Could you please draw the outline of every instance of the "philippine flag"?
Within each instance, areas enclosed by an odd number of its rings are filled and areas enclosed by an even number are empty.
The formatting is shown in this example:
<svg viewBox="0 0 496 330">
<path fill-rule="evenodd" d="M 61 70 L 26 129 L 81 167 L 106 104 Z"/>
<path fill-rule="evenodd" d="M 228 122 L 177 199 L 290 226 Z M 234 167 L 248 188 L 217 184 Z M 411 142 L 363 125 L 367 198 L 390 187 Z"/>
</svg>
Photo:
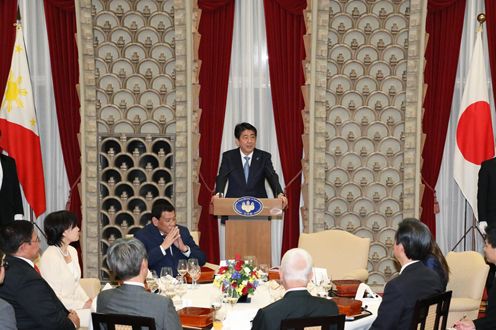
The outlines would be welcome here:
<svg viewBox="0 0 496 330">
<path fill-rule="evenodd" d="M 0 109 L 0 130 L 2 134 L 0 141 L 0 147 L 7 151 L 10 157 L 15 158 L 18 174 L 26 199 L 37 217 L 46 211 L 46 206 L 43 167 L 35 109 L 23 34 L 19 23 L 16 29 L 16 39 L 14 47 L 12 61 L 4 97 Z"/>
<path fill-rule="evenodd" d="M 489 103 L 486 73 L 482 44 L 481 31 L 478 31 L 469 69 L 468 76 L 463 94 L 462 99 L 456 132 L 456 145 L 454 157 L 454 178 L 471 207 L 476 218 L 478 219 L 477 208 L 477 191 L 478 173 L 482 162 L 486 160 L 494 157 L 495 151 L 494 139 L 491 114 Z"/>
</svg>

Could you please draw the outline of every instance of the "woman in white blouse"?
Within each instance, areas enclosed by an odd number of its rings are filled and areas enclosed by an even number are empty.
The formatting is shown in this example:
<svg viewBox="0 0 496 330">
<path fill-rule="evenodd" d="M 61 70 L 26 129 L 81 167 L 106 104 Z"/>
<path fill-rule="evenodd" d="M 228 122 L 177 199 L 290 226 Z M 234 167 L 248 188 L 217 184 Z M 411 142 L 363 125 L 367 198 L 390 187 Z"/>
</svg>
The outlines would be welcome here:
<svg viewBox="0 0 496 330">
<path fill-rule="evenodd" d="M 90 309 L 92 301 L 84 291 L 80 284 L 81 272 L 77 252 L 75 248 L 68 245 L 79 240 L 79 228 L 76 222 L 76 216 L 72 213 L 64 210 L 51 213 L 45 218 L 44 225 L 44 229 L 49 246 L 42 255 L 39 266 L 42 277 L 47 281 L 61 301 L 68 310 L 72 309 L 76 311 L 80 319 L 81 327 L 88 327 L 91 315 Z"/>
</svg>

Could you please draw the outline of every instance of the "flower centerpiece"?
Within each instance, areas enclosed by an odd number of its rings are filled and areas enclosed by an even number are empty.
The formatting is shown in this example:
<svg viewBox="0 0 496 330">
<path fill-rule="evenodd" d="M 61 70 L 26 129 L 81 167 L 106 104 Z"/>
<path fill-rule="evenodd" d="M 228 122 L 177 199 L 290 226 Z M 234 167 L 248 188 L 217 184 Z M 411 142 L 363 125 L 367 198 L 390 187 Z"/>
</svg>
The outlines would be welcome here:
<svg viewBox="0 0 496 330">
<path fill-rule="evenodd" d="M 218 287 L 222 288 L 223 293 L 234 289 L 239 297 L 245 296 L 253 294 L 259 283 L 258 278 L 258 273 L 254 268 L 253 264 L 243 260 L 238 256 L 236 256 L 235 260 L 228 260 L 225 266 L 220 267 L 214 279 L 214 284 Z"/>
</svg>

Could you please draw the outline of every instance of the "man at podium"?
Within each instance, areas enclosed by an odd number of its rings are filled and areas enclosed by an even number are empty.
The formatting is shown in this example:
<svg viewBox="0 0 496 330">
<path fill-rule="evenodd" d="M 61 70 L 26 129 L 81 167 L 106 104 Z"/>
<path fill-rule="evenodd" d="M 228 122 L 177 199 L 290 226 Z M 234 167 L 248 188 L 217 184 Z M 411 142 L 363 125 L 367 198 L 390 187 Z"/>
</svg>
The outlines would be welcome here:
<svg viewBox="0 0 496 330">
<path fill-rule="evenodd" d="M 234 132 L 237 148 L 224 152 L 222 156 L 221 164 L 218 175 L 216 179 L 216 188 L 214 198 L 221 197 L 224 193 L 226 183 L 229 183 L 225 197 L 230 198 L 249 196 L 260 198 L 267 198 L 267 193 L 265 187 L 265 180 L 267 180 L 272 190 L 274 197 L 281 199 L 283 209 L 287 204 L 287 199 L 283 192 L 279 182 L 279 178 L 273 167 L 271 159 L 271 154 L 256 148 L 257 130 L 253 125 L 245 122 L 236 125 Z"/>
</svg>

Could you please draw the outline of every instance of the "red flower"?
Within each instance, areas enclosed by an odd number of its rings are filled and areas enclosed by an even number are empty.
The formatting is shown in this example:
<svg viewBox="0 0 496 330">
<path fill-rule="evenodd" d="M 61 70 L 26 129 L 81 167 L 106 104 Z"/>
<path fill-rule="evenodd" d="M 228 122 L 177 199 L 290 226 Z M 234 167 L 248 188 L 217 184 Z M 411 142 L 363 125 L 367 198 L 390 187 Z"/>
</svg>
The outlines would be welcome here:
<svg viewBox="0 0 496 330">
<path fill-rule="evenodd" d="M 236 288 L 238 284 L 237 282 L 232 282 L 231 285 L 231 287 Z"/>
<path fill-rule="evenodd" d="M 234 267 L 236 271 L 240 271 L 241 270 L 244 263 L 243 261 L 239 260 L 238 260 L 235 265 L 235 267 Z"/>
<path fill-rule="evenodd" d="M 248 287 L 244 287 L 242 290 L 242 295 L 247 295 L 248 293 Z"/>
<path fill-rule="evenodd" d="M 218 273 L 219 274 L 223 274 L 227 271 L 228 267 L 227 266 L 223 266 L 219 268 Z"/>
<path fill-rule="evenodd" d="M 241 260 L 241 256 L 238 254 L 235 255 L 235 260 L 237 261 Z"/>
</svg>

